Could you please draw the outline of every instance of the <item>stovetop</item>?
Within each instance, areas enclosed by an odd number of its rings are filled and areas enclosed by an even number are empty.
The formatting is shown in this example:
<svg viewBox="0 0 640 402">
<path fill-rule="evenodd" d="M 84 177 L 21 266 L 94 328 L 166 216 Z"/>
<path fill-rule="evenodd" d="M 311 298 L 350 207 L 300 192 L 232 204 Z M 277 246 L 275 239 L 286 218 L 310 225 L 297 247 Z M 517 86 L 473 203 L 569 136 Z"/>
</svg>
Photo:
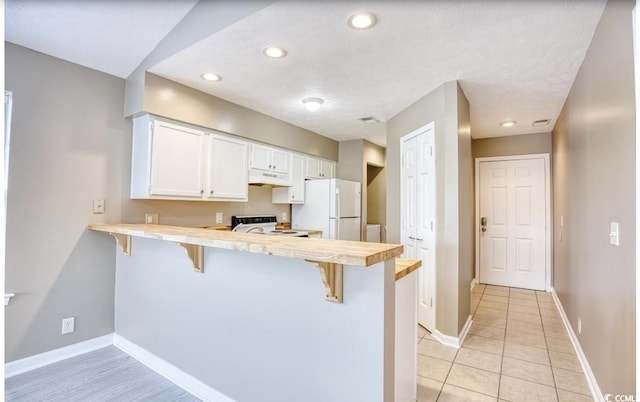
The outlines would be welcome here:
<svg viewBox="0 0 640 402">
<path fill-rule="evenodd" d="M 237 232 L 254 233 L 259 234 L 283 236 L 304 237 L 308 237 L 308 232 L 289 230 L 276 230 L 277 220 L 276 215 L 248 215 L 246 216 L 232 216 L 232 231 Z"/>
</svg>

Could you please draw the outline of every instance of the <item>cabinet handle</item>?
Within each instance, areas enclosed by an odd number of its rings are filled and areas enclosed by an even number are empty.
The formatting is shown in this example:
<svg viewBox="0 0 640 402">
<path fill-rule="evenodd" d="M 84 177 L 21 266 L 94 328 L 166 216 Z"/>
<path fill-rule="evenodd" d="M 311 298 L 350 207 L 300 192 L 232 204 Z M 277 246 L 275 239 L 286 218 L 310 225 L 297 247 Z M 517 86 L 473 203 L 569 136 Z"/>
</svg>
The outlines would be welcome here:
<svg viewBox="0 0 640 402">
<path fill-rule="evenodd" d="M 204 194 L 204 190 L 201 190 L 200 193 L 203 194 Z"/>
<path fill-rule="evenodd" d="M 423 241 L 423 238 L 416 238 L 417 241 Z"/>
<path fill-rule="evenodd" d="M 412 240 L 416 240 L 416 238 L 412 236 L 407 237 Z"/>
<path fill-rule="evenodd" d="M 272 166 L 270 163 L 268 167 L 270 170 L 272 167 Z"/>
<path fill-rule="evenodd" d="M 295 199 L 295 195 L 292 195 L 291 198 L 294 199 Z"/>
<path fill-rule="evenodd" d="M 274 164 L 273 169 L 276 169 L 276 166 Z"/>
<path fill-rule="evenodd" d="M 211 189 L 210 194 L 213 194 L 215 192 L 212 190 Z"/>
</svg>

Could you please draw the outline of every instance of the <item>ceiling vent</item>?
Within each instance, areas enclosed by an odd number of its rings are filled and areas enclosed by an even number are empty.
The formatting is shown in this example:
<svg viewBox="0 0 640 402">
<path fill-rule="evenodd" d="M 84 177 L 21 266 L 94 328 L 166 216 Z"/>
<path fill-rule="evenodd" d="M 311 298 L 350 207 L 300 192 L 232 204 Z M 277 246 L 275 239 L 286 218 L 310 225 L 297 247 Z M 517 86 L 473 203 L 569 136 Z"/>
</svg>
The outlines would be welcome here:
<svg viewBox="0 0 640 402">
<path fill-rule="evenodd" d="M 550 119 L 541 119 L 543 120 L 539 120 L 533 121 L 532 126 L 544 126 L 549 124 L 550 123 Z"/>
<path fill-rule="evenodd" d="M 369 124 L 373 124 L 381 122 L 373 116 L 366 116 L 368 117 L 363 117 L 358 120 L 362 121 L 364 123 Z"/>
</svg>

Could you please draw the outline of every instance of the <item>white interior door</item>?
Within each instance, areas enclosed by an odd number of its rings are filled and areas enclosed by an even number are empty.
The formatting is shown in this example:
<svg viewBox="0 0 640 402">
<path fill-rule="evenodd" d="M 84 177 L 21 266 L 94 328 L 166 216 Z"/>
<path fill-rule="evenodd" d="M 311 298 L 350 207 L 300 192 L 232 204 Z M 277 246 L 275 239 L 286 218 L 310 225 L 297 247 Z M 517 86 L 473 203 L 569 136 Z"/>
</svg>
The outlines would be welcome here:
<svg viewBox="0 0 640 402">
<path fill-rule="evenodd" d="M 417 202 L 416 215 L 417 220 L 416 233 L 417 250 L 419 254 L 417 258 L 422 260 L 422 266 L 418 273 L 418 322 L 427 329 L 431 330 L 435 329 L 436 281 L 435 262 L 435 190 L 434 130 L 431 129 L 417 137 L 417 175 L 418 179 L 416 191 Z"/>
<path fill-rule="evenodd" d="M 401 241 L 404 247 L 404 258 L 423 260 L 418 275 L 418 298 L 417 315 L 418 322 L 432 332 L 435 328 L 436 292 L 435 237 L 435 203 L 436 197 L 435 174 L 434 139 L 434 125 L 430 124 L 407 135 L 401 139 Z"/>
<path fill-rule="evenodd" d="M 533 158 L 497 161 L 483 161 L 479 162 L 479 236 L 479 268 L 480 282 L 490 284 L 540 290 L 545 289 L 547 271 L 546 210 L 546 163 L 544 158 Z"/>
</svg>

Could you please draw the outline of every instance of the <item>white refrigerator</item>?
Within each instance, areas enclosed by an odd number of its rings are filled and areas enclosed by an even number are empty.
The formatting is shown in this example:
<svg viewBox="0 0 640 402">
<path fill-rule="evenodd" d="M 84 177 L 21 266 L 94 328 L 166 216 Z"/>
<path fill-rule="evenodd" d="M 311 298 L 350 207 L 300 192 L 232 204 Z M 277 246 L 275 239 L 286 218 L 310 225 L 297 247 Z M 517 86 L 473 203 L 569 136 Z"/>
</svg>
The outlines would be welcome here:
<svg viewBox="0 0 640 402">
<path fill-rule="evenodd" d="M 305 204 L 292 204 L 292 212 L 291 221 L 293 229 L 322 230 L 322 238 L 328 239 L 361 241 L 361 220 L 360 216 L 361 206 L 361 183 L 338 179 L 322 179 L 320 180 L 306 180 L 305 185 Z"/>
</svg>

